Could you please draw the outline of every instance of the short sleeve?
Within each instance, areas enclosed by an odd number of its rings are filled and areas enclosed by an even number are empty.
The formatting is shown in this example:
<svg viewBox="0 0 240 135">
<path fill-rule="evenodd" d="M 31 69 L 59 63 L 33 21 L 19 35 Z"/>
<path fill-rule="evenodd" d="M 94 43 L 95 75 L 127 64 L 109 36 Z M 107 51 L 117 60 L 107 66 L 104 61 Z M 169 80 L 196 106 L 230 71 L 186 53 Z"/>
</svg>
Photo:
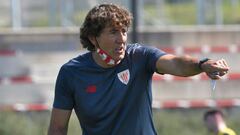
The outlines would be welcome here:
<svg viewBox="0 0 240 135">
<path fill-rule="evenodd" d="M 152 73 L 157 71 L 156 66 L 157 60 L 162 56 L 166 54 L 165 52 L 157 48 L 153 47 L 145 46 L 147 45 L 143 46 L 142 45 L 138 48 L 140 48 L 141 51 L 142 49 L 143 57 L 142 59 L 145 60 L 145 65 L 147 70 Z"/>
<path fill-rule="evenodd" d="M 58 74 L 56 83 L 55 88 L 55 93 L 53 105 L 54 108 L 69 110 L 72 110 L 74 105 L 74 102 L 73 91 L 71 90 L 69 82 L 71 82 L 69 75 L 69 74 L 65 68 L 67 67 L 62 66 Z"/>
<path fill-rule="evenodd" d="M 166 54 L 166 53 L 159 49 L 151 47 L 148 48 L 148 52 L 147 59 L 148 57 L 147 63 L 148 61 L 147 66 L 149 66 L 148 69 L 149 69 L 153 72 L 156 72 L 157 71 L 156 66 L 157 60 L 162 56 Z"/>
</svg>

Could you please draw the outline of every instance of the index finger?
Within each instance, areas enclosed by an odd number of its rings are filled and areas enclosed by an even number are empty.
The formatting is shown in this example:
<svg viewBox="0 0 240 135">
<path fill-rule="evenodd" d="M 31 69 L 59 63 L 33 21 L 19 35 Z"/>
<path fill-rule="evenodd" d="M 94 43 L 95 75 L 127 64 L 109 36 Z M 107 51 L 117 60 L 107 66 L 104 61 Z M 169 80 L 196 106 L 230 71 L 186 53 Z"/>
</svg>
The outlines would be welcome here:
<svg viewBox="0 0 240 135">
<path fill-rule="evenodd" d="M 215 67 L 216 67 L 218 71 L 228 71 L 229 69 L 229 68 L 225 60 L 223 59 L 216 61 L 216 63 Z"/>
</svg>

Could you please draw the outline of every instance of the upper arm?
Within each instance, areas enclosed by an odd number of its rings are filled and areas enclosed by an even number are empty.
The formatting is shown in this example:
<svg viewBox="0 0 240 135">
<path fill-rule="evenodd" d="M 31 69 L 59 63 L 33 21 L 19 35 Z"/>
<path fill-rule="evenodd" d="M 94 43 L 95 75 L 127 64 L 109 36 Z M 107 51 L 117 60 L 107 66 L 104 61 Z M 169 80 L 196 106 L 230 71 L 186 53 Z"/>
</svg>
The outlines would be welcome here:
<svg viewBox="0 0 240 135">
<path fill-rule="evenodd" d="M 66 110 L 54 108 L 53 107 L 52 111 L 50 123 L 49 128 L 48 135 L 53 135 L 57 134 L 61 135 L 65 135 L 67 132 L 68 125 L 71 114 L 72 111 L 70 110 Z"/>
</svg>

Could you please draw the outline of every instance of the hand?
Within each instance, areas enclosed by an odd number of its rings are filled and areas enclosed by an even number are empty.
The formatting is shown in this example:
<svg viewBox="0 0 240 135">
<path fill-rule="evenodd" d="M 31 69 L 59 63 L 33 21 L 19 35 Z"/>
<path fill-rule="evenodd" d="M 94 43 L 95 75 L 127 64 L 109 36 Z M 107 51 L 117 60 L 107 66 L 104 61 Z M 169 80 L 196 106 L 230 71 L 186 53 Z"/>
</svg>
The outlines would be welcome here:
<svg viewBox="0 0 240 135">
<path fill-rule="evenodd" d="M 209 77 L 214 80 L 220 79 L 223 76 L 229 71 L 229 66 L 228 66 L 226 61 L 223 59 L 219 59 L 221 60 L 213 61 L 215 60 L 210 60 L 202 64 L 202 68 L 203 70 L 208 76 Z"/>
</svg>

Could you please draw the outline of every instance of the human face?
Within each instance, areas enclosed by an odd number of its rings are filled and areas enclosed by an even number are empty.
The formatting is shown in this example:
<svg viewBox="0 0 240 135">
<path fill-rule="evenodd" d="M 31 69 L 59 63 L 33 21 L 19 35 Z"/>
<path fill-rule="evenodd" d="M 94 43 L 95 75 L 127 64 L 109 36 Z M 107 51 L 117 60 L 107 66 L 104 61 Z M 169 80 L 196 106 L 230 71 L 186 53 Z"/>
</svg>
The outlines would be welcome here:
<svg viewBox="0 0 240 135">
<path fill-rule="evenodd" d="M 112 27 L 107 27 L 105 28 L 104 28 L 100 35 L 97 37 L 96 38 L 98 44 L 101 49 L 103 50 L 115 60 L 117 64 L 124 58 L 126 48 L 127 34 L 127 28 L 123 27 L 118 28 Z"/>
<path fill-rule="evenodd" d="M 217 122 L 215 116 L 208 116 L 205 122 L 206 126 L 207 127 L 209 131 L 213 131 L 217 130 Z"/>
</svg>

